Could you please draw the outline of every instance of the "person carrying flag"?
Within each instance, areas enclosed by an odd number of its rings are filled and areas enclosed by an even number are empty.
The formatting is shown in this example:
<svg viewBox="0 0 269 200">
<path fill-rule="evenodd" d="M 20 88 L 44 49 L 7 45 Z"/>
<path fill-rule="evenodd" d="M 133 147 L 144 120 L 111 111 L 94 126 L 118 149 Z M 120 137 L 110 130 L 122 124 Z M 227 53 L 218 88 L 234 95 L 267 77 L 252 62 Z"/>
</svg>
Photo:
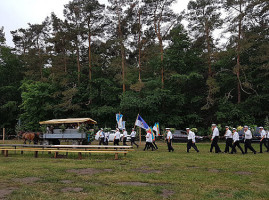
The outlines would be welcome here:
<svg viewBox="0 0 269 200">
<path fill-rule="evenodd" d="M 172 138 L 173 138 L 172 134 L 170 130 L 170 128 L 166 128 L 167 134 L 166 139 L 169 153 L 170 152 L 172 151 L 173 153 L 174 149 L 172 146 Z"/>
<path fill-rule="evenodd" d="M 187 133 L 188 137 L 187 148 L 187 153 L 189 153 L 189 151 L 191 148 L 192 146 L 198 154 L 199 151 L 196 145 L 195 144 L 195 133 L 188 128 L 186 128 Z"/>
<path fill-rule="evenodd" d="M 132 131 L 130 137 L 131 135 L 131 145 L 132 147 L 134 143 L 137 147 L 138 149 L 139 145 L 136 144 L 135 140 L 136 136 L 136 132 L 134 128 L 132 128 Z"/>
<path fill-rule="evenodd" d="M 147 148 L 147 150 L 151 148 L 152 148 L 152 152 L 154 149 L 153 150 L 152 139 L 152 135 L 150 130 L 151 129 L 147 130 L 146 141 L 145 147 L 144 148 L 144 152 Z"/>
</svg>

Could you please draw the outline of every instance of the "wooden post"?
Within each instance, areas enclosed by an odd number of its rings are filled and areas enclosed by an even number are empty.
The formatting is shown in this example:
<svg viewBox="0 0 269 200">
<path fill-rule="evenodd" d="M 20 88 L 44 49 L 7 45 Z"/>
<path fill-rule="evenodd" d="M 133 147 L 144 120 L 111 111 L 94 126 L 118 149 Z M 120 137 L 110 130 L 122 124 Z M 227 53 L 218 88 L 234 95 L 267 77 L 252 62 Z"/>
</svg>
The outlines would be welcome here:
<svg viewBox="0 0 269 200">
<path fill-rule="evenodd" d="M 36 159 L 38 156 L 38 151 L 37 152 L 36 150 L 34 155 Z"/>
<path fill-rule="evenodd" d="M 5 128 L 3 128 L 3 145 L 5 142 Z"/>
<path fill-rule="evenodd" d="M 8 158 L 8 150 L 5 150 L 5 154 L 4 152 L 6 158 L 7 156 Z"/>
<path fill-rule="evenodd" d="M 141 127 L 139 127 L 139 145 L 141 145 Z"/>
<path fill-rule="evenodd" d="M 2 155 L 4 155 L 4 150 L 0 151 L 2 152 Z"/>
<path fill-rule="evenodd" d="M 115 160 L 118 160 L 118 153 L 115 153 Z"/>
<path fill-rule="evenodd" d="M 23 153 L 23 151 L 21 151 L 21 156 Z"/>
<path fill-rule="evenodd" d="M 80 152 L 78 152 L 78 158 L 81 159 L 82 159 L 82 153 Z"/>
<path fill-rule="evenodd" d="M 58 152 L 55 152 L 54 157 L 55 158 L 59 157 L 58 156 Z"/>
</svg>

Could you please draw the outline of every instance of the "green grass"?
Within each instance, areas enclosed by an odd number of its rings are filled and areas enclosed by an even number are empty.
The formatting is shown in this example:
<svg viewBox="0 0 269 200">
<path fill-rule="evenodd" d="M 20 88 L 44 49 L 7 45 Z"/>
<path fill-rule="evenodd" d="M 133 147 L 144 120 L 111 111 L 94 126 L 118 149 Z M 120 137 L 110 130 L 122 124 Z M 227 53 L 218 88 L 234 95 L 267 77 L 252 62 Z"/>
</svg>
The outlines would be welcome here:
<svg viewBox="0 0 269 200">
<path fill-rule="evenodd" d="M 18 153 L 10 152 L 10 156 L 6 158 L 0 155 L 0 193 L 2 188 L 15 188 L 12 193 L 5 197 L 9 199 L 83 199 L 161 199 L 165 198 L 172 199 L 262 199 L 268 199 L 269 193 L 269 153 L 258 154 L 254 155 L 250 153 L 246 155 L 236 154 L 234 155 L 209 153 L 209 144 L 205 143 L 197 143 L 200 153 L 197 154 L 193 149 L 188 155 L 186 152 L 186 144 L 173 144 L 176 152 L 168 153 L 165 143 L 159 142 L 158 145 L 160 149 L 154 152 L 148 151 L 144 152 L 141 147 L 134 152 L 128 153 L 126 157 L 120 156 L 120 160 L 114 160 L 114 155 L 84 155 L 83 160 L 78 160 L 76 154 L 70 155 L 68 159 L 53 159 L 51 155 L 39 153 L 39 158 L 34 158 L 33 153 L 29 152 L 22 155 Z M 98 173 L 90 175 L 85 175 L 66 172 L 70 169 L 86 169 L 84 168 L 105 169 L 112 169 L 112 172 L 102 171 Z M 19 180 L 26 177 L 36 177 L 40 178 L 37 182 L 25 183 Z M 122 182 L 139 182 L 148 184 L 142 186 L 126 185 L 118 184 Z M 83 192 L 77 192 L 67 191 L 63 192 L 67 187 L 76 188 L 82 188 Z M 171 192 L 163 197 L 164 190 Z M 63 183 L 62 180 L 68 180 L 73 183 Z M 258 150 L 258 144 L 253 144 L 254 148 Z M 221 149 L 224 150 L 224 144 L 221 144 Z"/>
</svg>

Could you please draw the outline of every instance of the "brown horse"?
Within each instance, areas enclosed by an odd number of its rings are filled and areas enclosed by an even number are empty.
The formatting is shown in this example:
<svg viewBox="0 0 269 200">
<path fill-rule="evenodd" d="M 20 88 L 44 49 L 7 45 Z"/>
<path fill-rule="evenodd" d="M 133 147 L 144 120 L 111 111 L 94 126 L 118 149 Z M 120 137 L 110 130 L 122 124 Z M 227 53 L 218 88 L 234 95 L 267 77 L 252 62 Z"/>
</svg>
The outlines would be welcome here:
<svg viewBox="0 0 269 200">
<path fill-rule="evenodd" d="M 24 143 L 25 145 L 28 139 L 29 143 L 29 144 L 33 141 L 34 144 L 37 144 L 40 138 L 39 139 L 40 134 L 39 132 L 35 133 L 36 132 L 21 132 L 23 131 L 19 132 L 19 134 L 22 138 L 24 141 Z"/>
</svg>

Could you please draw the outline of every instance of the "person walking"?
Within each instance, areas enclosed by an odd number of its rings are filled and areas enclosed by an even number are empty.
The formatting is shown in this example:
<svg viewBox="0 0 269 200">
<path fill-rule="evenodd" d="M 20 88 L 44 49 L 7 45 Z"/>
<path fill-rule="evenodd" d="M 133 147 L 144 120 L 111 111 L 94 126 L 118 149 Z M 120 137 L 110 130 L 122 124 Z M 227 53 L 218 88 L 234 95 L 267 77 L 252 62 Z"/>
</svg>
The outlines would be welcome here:
<svg viewBox="0 0 269 200">
<path fill-rule="evenodd" d="M 244 131 L 245 139 L 244 143 L 246 144 L 244 144 L 245 150 L 245 154 L 247 154 L 247 149 L 250 149 L 255 155 L 256 153 L 256 152 L 254 148 L 253 148 L 251 144 L 252 138 L 252 134 L 248 127 L 249 126 L 244 126 Z"/>
<path fill-rule="evenodd" d="M 219 136 L 219 131 L 216 125 L 217 124 L 212 124 L 212 132 L 213 132 L 211 140 L 212 141 L 211 143 L 210 152 L 212 152 L 213 148 L 214 146 L 215 148 L 215 153 L 221 153 L 221 151 L 218 144 Z"/>
<path fill-rule="evenodd" d="M 195 139 L 195 133 L 188 128 L 186 128 L 187 133 L 188 137 L 187 148 L 187 153 L 189 153 L 189 151 L 191 148 L 192 146 L 197 153 L 199 152 L 199 151 L 195 143 L 196 142 Z"/>
<path fill-rule="evenodd" d="M 114 140 L 114 145 L 119 145 L 120 137 L 120 132 L 118 128 L 117 128 L 115 133 Z"/>
<path fill-rule="evenodd" d="M 267 129 L 267 145 L 269 148 L 269 131 Z M 266 151 L 269 152 L 269 149 Z"/>
<path fill-rule="evenodd" d="M 156 138 L 156 136 L 153 130 L 152 131 L 152 144 L 154 149 L 157 150 L 158 148 L 158 147 L 155 142 Z"/>
<path fill-rule="evenodd" d="M 133 144 L 137 146 L 137 149 L 139 147 L 138 143 L 137 145 L 135 141 L 136 137 L 136 132 L 134 128 L 132 128 L 132 131 L 130 137 L 131 135 L 131 146 L 133 146 Z"/>
<path fill-rule="evenodd" d="M 267 153 L 269 149 L 266 143 L 266 139 L 267 135 L 266 132 L 263 127 L 259 127 L 259 131 L 261 136 L 259 137 L 261 137 L 260 142 L 260 153 L 264 153 L 262 151 L 262 146 L 264 145 L 266 147 L 267 151 Z"/>
<path fill-rule="evenodd" d="M 173 151 L 172 152 L 174 151 L 174 148 L 172 146 L 172 138 L 173 138 L 172 134 L 170 130 L 170 128 L 166 128 L 167 135 L 166 138 L 168 149 L 169 152 Z"/>
<path fill-rule="evenodd" d="M 233 142 L 231 154 L 236 153 L 236 147 L 238 147 L 241 151 L 243 155 L 244 153 L 244 152 L 241 146 L 240 147 L 239 135 L 237 131 L 236 132 L 236 128 L 233 128 L 233 132 L 232 134 L 233 138 Z"/>
<path fill-rule="evenodd" d="M 104 144 L 105 135 L 103 131 L 103 128 L 102 128 L 98 131 L 99 141 L 99 145 L 103 144 L 104 146 L 105 142 Z"/>
<path fill-rule="evenodd" d="M 226 141 L 226 145 L 224 153 L 229 153 L 229 147 L 231 147 L 232 149 L 233 139 L 232 133 L 229 129 L 229 126 L 225 126 L 226 131 L 224 137 L 225 135 Z"/>
<path fill-rule="evenodd" d="M 123 145 L 128 145 L 126 144 L 127 138 L 127 132 L 125 128 L 123 130 Z"/>
<path fill-rule="evenodd" d="M 145 146 L 143 150 L 145 151 L 147 148 L 147 150 L 151 148 L 152 148 L 152 152 L 154 149 L 153 150 L 152 139 L 152 135 L 150 130 L 147 130 L 146 141 L 146 142 Z"/>
</svg>

